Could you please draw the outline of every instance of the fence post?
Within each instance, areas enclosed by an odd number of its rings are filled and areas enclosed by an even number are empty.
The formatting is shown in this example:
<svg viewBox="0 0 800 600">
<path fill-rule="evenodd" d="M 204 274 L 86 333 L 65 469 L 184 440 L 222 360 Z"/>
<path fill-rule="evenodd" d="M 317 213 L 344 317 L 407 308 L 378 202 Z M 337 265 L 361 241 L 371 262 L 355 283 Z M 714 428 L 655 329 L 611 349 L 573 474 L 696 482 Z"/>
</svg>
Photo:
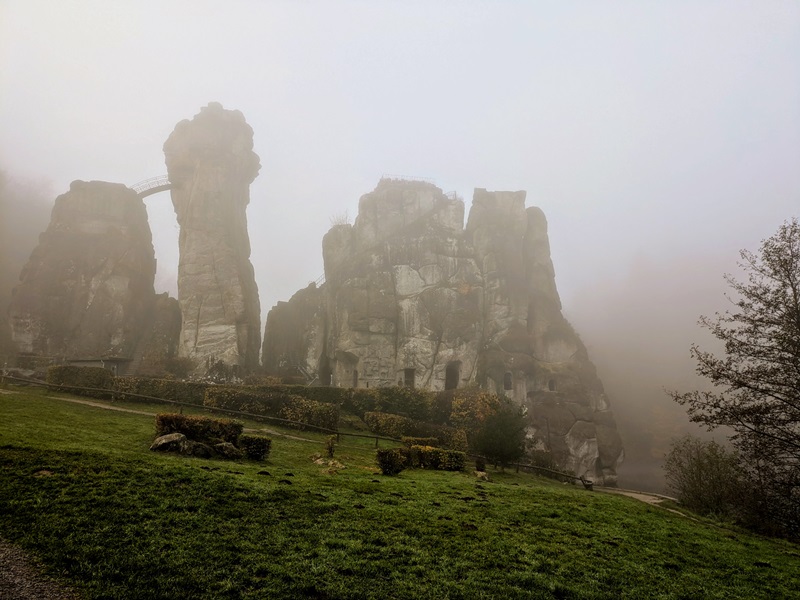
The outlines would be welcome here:
<svg viewBox="0 0 800 600">
<path fill-rule="evenodd" d="M 375 448 L 377 449 L 379 446 L 379 440 L 377 436 L 375 438 Z"/>
</svg>

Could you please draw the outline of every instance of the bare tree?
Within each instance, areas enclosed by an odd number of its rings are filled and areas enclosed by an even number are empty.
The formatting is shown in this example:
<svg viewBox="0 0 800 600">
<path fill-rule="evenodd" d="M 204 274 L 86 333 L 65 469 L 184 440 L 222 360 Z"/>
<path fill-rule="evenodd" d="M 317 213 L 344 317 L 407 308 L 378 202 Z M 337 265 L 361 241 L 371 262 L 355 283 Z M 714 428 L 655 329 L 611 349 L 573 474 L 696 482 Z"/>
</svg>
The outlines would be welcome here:
<svg viewBox="0 0 800 600">
<path fill-rule="evenodd" d="M 724 276 L 734 293 L 730 299 L 734 308 L 711 318 L 702 317 L 699 323 L 725 344 L 724 356 L 720 357 L 693 345 L 690 352 L 697 362 L 697 372 L 712 382 L 716 390 L 710 392 L 670 393 L 674 400 L 685 406 L 692 421 L 704 424 L 710 429 L 725 425 L 734 431 L 731 441 L 744 460 L 752 485 L 759 488 L 761 511 L 775 520 L 774 526 L 784 533 L 794 536 L 800 535 L 800 225 L 796 218 L 784 223 L 773 236 L 763 241 L 759 253 L 742 250 L 740 265 L 748 277 L 742 282 L 730 275 Z"/>
<path fill-rule="evenodd" d="M 739 455 L 714 441 L 704 441 L 688 434 L 673 441 L 663 463 L 668 489 L 676 495 L 680 503 L 699 513 L 720 516 L 739 516 L 743 504 L 741 489 L 743 482 Z"/>
</svg>

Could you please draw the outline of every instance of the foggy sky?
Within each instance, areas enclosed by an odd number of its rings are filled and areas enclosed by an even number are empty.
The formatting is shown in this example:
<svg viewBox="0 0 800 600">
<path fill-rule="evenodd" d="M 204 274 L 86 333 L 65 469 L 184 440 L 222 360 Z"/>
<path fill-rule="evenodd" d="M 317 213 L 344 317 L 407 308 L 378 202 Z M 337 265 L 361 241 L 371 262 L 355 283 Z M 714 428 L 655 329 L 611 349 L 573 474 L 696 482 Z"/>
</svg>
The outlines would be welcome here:
<svg viewBox="0 0 800 600">
<path fill-rule="evenodd" d="M 540 206 L 548 218 L 553 259 L 565 313 L 587 344 L 613 399 L 627 375 L 642 375 L 659 389 L 692 376 L 687 347 L 698 338 L 697 316 L 724 309 L 722 273 L 734 269 L 739 248 L 754 249 L 786 219 L 797 215 L 800 192 L 800 4 L 793 0 L 632 2 L 430 2 L 90 1 L 1 0 L 0 17 L 0 167 L 22 177 L 49 178 L 54 199 L 76 179 L 133 183 L 165 172 L 162 145 L 178 121 L 192 117 L 211 100 L 242 111 L 253 130 L 263 169 L 252 187 L 248 216 L 254 264 L 263 312 L 322 275 L 321 239 L 336 214 L 356 215 L 359 196 L 373 189 L 383 174 L 429 177 L 446 192 L 455 190 L 469 202 L 473 188 L 527 190 L 528 206 Z M 157 291 L 176 291 L 177 227 L 167 193 L 147 199 L 159 263 Z"/>
</svg>

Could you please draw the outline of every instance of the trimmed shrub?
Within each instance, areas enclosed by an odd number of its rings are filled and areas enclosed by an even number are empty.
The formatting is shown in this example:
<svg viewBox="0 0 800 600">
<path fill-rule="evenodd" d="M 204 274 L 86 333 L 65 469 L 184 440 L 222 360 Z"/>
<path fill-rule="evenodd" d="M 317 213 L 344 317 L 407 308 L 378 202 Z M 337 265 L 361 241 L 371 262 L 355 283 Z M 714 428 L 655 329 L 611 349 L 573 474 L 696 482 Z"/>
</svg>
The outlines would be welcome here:
<svg viewBox="0 0 800 600">
<path fill-rule="evenodd" d="M 441 449 L 440 466 L 438 467 L 442 470 L 451 471 L 460 471 L 465 468 L 467 461 L 467 454 L 464 452 L 453 450 L 447 450 Z"/>
<path fill-rule="evenodd" d="M 406 437 L 414 437 L 430 439 L 436 439 L 438 443 L 436 445 L 452 449 L 465 450 L 465 434 L 455 429 L 439 425 L 417 421 L 400 415 L 376 412 L 371 412 L 364 415 L 364 421 L 371 431 L 376 434 L 399 439 Z"/>
<path fill-rule="evenodd" d="M 255 435 L 243 434 L 239 436 L 238 443 L 239 447 L 244 451 L 248 459 L 259 461 L 264 459 L 268 456 L 271 449 L 271 439 L 263 436 Z"/>
<path fill-rule="evenodd" d="M 96 398 L 113 398 L 112 390 L 114 386 L 114 378 L 112 372 L 100 367 L 89 367 L 65 366 L 52 366 L 48 368 L 46 378 L 47 383 L 56 386 L 64 386 L 80 388 L 92 388 L 92 390 L 69 390 L 73 393 Z"/>
<path fill-rule="evenodd" d="M 350 392 L 343 400 L 342 406 L 345 410 L 354 414 L 363 419 L 366 413 L 377 411 L 377 394 L 375 389 L 358 388 L 347 390 Z"/>
<path fill-rule="evenodd" d="M 286 390 L 285 386 L 267 386 L 263 388 L 256 386 L 223 387 L 213 386 L 205 390 L 204 406 L 268 416 L 277 416 L 281 409 L 289 402 L 291 397 Z"/>
<path fill-rule="evenodd" d="M 126 393 L 135 394 L 172 401 L 202 406 L 206 389 L 210 387 L 207 383 L 174 380 L 133 377 L 117 377 L 114 381 L 115 398 L 122 398 L 134 401 L 138 399 L 134 396 L 127 396 Z"/>
<path fill-rule="evenodd" d="M 282 408 L 279 413 L 280 418 L 297 422 L 301 424 L 314 426 L 331 430 L 337 430 L 339 414 L 338 406 L 330 404 L 318 402 L 297 396 L 293 396 Z"/>
<path fill-rule="evenodd" d="M 284 419 L 297 422 L 301 428 L 305 425 L 334 430 L 338 429 L 339 410 L 338 405 L 320 402 L 289 393 L 296 388 L 289 386 L 233 386 L 215 387 L 206 389 L 204 405 L 213 408 L 218 408 Z M 316 388 L 305 388 L 299 386 L 303 390 Z"/>
<path fill-rule="evenodd" d="M 409 463 L 411 467 L 439 470 L 456 471 L 463 470 L 466 464 L 466 454 L 462 452 L 449 450 L 427 446 L 413 445 L 409 450 Z"/>
<path fill-rule="evenodd" d="M 378 401 L 377 406 L 377 411 L 402 415 L 417 420 L 424 421 L 429 420 L 433 403 L 433 395 L 425 390 L 407 387 L 395 387 L 377 388 Z"/>
<path fill-rule="evenodd" d="M 434 394 L 420 389 L 406 387 L 390 386 L 390 387 L 366 389 L 362 388 L 349 390 L 349 394 L 345 394 L 341 401 L 342 408 L 363 418 L 365 414 L 371 412 L 383 412 L 407 417 L 411 419 L 424 421 L 430 419 L 434 413 Z M 342 389 L 340 388 L 311 388 L 315 389 Z"/>
<path fill-rule="evenodd" d="M 393 448 L 389 449 L 378 449 L 376 452 L 376 461 L 383 475 L 395 475 L 399 473 L 405 468 L 407 460 L 406 456 L 402 449 L 398 448 Z"/>
<path fill-rule="evenodd" d="M 439 447 L 439 439 L 432 437 L 416 437 L 402 436 L 401 441 L 409 448 L 413 446 L 424 446 Z"/>
<path fill-rule="evenodd" d="M 320 386 L 312 387 L 301 385 L 288 385 L 283 387 L 288 388 L 290 394 L 318 402 L 343 406 L 351 396 L 353 390 L 346 388 L 342 388 L 327 386 Z"/>
<path fill-rule="evenodd" d="M 398 415 L 378 412 L 369 412 L 364 414 L 364 421 L 372 432 L 377 434 L 395 438 L 401 438 L 407 435 L 409 436 L 415 433 L 414 421 L 406 417 Z"/>
<path fill-rule="evenodd" d="M 281 381 L 279 377 L 268 375 L 263 375 L 251 374 L 244 377 L 244 384 L 250 386 L 275 385 L 279 385 Z"/>
<path fill-rule="evenodd" d="M 226 419 L 217 419 L 208 417 L 168 413 L 156 415 L 156 435 L 160 436 L 172 433 L 181 433 L 191 440 L 206 443 L 228 442 L 232 444 L 236 443 L 243 430 L 243 423 Z"/>
</svg>

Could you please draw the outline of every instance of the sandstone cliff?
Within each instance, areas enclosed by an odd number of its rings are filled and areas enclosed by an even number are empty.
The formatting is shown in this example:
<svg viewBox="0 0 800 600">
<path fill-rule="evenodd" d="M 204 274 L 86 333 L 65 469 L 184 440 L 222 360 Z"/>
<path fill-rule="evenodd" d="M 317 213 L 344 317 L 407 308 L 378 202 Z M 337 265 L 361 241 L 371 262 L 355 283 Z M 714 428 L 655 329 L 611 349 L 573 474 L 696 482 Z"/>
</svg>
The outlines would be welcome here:
<svg viewBox="0 0 800 600">
<path fill-rule="evenodd" d="M 172 187 L 171 195 L 180 228 L 179 245 L 178 295 L 183 319 L 180 350 L 183 355 L 195 360 L 201 370 L 205 361 L 213 360 L 250 369 L 258 367 L 261 335 L 259 298 L 250 257 L 250 244 L 247 230 L 246 209 L 249 202 L 249 186 L 260 169 L 259 158 L 253 151 L 253 132 L 240 112 L 226 110 L 216 103 L 210 103 L 193 118 L 179 123 L 164 145 L 165 158 Z"/>
<path fill-rule="evenodd" d="M 135 192 L 121 184 L 74 181 L 69 191 L 56 199 L 50 223 L 22 272 L 9 306 L 9 318 L 14 342 L 19 352 L 55 358 L 131 358 L 145 326 L 154 297 L 155 258 L 145 205 Z"/>
<path fill-rule="evenodd" d="M 525 193 L 476 190 L 466 229 L 463 202 L 426 182 L 382 179 L 374 191 L 361 197 L 355 225 L 335 225 L 322 241 L 326 283 L 319 289 L 311 286 L 269 312 L 264 339 L 264 365 L 274 373 L 291 366 L 326 384 L 360 387 L 412 385 L 434 390 L 451 389 L 473 383 L 511 397 L 528 408 L 531 442 L 550 451 L 560 466 L 609 484 L 616 483 L 615 469 L 622 456 L 622 447 L 606 397 L 583 344 L 563 316 L 550 254 L 546 220 L 540 208 L 525 208 Z"/>
</svg>

